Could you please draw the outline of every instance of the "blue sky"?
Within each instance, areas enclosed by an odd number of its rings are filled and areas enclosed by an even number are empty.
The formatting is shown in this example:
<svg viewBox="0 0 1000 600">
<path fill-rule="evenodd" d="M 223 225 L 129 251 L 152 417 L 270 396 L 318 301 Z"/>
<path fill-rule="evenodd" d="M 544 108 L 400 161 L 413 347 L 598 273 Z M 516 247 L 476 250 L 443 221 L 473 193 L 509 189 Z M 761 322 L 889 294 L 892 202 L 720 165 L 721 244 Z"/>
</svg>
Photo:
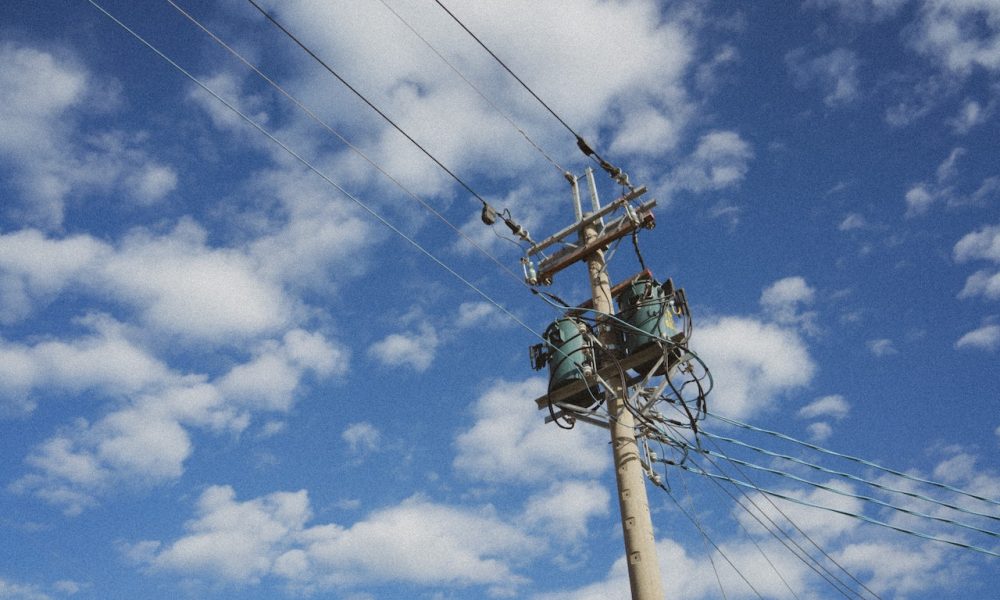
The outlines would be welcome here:
<svg viewBox="0 0 1000 600">
<path fill-rule="evenodd" d="M 559 313 L 496 264 L 518 272 L 521 251 L 479 221 L 479 202 L 244 2 L 184 3 L 191 14 L 368 157 L 364 159 L 166 3 L 108 1 L 102 6 L 364 205 L 329 184 L 88 3 L 8 3 L 0 33 L 0 599 L 123 598 L 516 598 L 568 600 L 628 597 L 607 432 L 594 427 L 557 430 L 533 407 L 546 382 L 529 367 L 527 348 Z M 990 498 L 999 498 L 1000 166 L 1000 3 L 990 0 L 809 0 L 798 2 L 523 1 L 446 3 L 562 118 L 658 201 L 656 228 L 639 236 L 643 257 L 655 274 L 685 287 L 696 323 L 691 343 L 715 375 L 708 410 Z M 579 175 L 589 164 L 568 131 L 430 0 L 263 3 L 266 8 L 479 194 L 543 239 L 573 219 L 564 169 Z M 766 533 L 709 479 L 675 469 L 666 472 L 674 496 L 708 533 L 713 549 L 667 494 L 649 488 L 660 561 L 669 598 L 758 597 L 727 564 L 730 560 L 766 598 L 833 598 L 842 595 Z M 996 558 L 784 501 L 778 505 L 836 561 L 882 598 L 992 598 L 1000 585 Z M 980 513 L 974 516 L 727 445 L 732 456 L 939 517 L 995 531 L 998 507 L 710 419 L 706 430 Z M 792 497 L 997 552 L 996 537 L 758 473 L 754 481 Z M 546 290 L 576 304 L 589 296 L 584 269 L 574 265 Z M 609 256 L 612 281 L 636 274 L 640 266 L 627 240 Z M 367 212 L 371 209 L 467 281 L 463 283 Z M 598 172 L 600 194 L 610 201 L 621 189 Z"/>
</svg>

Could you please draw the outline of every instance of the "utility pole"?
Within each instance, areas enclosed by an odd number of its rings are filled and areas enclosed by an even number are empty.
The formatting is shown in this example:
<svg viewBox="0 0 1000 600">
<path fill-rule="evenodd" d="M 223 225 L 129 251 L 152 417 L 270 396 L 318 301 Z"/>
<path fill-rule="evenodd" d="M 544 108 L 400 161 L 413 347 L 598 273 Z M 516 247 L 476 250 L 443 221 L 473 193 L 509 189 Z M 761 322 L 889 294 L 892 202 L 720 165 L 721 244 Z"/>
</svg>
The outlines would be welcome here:
<svg viewBox="0 0 1000 600">
<path fill-rule="evenodd" d="M 663 600 L 664 597 L 640 455 L 635 433 L 633 416 L 626 406 L 627 381 L 619 381 L 618 373 L 649 358 L 647 354 L 613 365 L 602 366 L 587 380 L 551 392 L 536 400 L 539 409 L 559 404 L 559 400 L 598 381 L 604 384 L 609 418 L 603 421 L 584 411 L 571 411 L 572 418 L 606 427 L 610 432 L 624 541 L 632 600 Z M 586 176 L 594 210 L 586 215 L 582 210 L 577 178 L 567 175 L 572 187 L 576 212 L 576 223 L 534 245 L 529 251 L 525 261 L 526 275 L 530 283 L 549 283 L 555 273 L 576 262 L 586 261 L 592 294 L 592 306 L 597 316 L 598 339 L 607 349 L 620 345 L 606 316 L 613 314 L 612 291 L 605 261 L 605 249 L 608 244 L 642 227 L 651 228 L 655 222 L 651 212 L 655 199 L 633 208 L 630 203 L 646 192 L 645 188 L 635 189 L 602 208 L 598 199 L 592 171 L 587 168 Z M 579 243 L 567 243 L 565 248 L 541 261 L 536 273 L 530 257 L 576 233 Z M 623 208 L 625 215 L 607 224 L 603 217 Z"/>
<path fill-rule="evenodd" d="M 660 600 L 664 598 L 647 495 L 634 428 L 633 414 L 624 407 L 626 390 L 619 385 L 616 378 L 611 378 L 613 388 L 608 393 L 607 404 L 610 415 L 611 440 L 631 592 L 633 600 Z M 611 300 L 611 290 L 603 249 L 597 247 L 587 260 L 594 310 L 599 314 L 614 314 Z M 600 316 L 598 321 L 599 339 L 606 345 L 616 344 L 612 328 Z M 582 230 L 584 245 L 592 244 L 597 235 L 596 227 L 592 224 Z"/>
</svg>

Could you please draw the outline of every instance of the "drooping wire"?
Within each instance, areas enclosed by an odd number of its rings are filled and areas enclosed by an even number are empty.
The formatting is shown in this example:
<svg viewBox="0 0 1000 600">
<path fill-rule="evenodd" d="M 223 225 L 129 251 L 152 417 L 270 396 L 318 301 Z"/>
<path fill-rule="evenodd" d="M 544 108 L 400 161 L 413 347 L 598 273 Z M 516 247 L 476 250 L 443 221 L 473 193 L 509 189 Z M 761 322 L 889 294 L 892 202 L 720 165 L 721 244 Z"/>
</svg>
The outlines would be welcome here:
<svg viewBox="0 0 1000 600">
<path fill-rule="evenodd" d="M 805 506 L 835 513 L 922 539 L 946 544 L 991 556 L 1000 558 L 1000 553 L 980 547 L 911 530 L 871 518 L 864 515 L 831 507 L 827 507 L 803 500 L 787 494 L 764 488 L 748 482 L 739 480 L 723 475 L 708 472 L 702 469 L 688 465 L 680 465 L 680 468 L 696 474 L 725 481 L 741 487 L 755 490 L 763 494 Z"/>
<path fill-rule="evenodd" d="M 759 598 L 763 600 L 763 596 L 759 592 L 741 571 L 718 545 L 714 541 L 701 526 L 699 522 L 694 516 L 689 513 L 666 487 L 661 487 L 671 500 L 685 516 L 688 520 L 692 522 L 699 531 L 705 540 L 709 542 L 719 553 L 754 593 Z"/>
<path fill-rule="evenodd" d="M 566 129 L 573 135 L 580 150 L 587 156 L 592 158 L 613 178 L 622 185 L 630 189 L 634 189 L 628 180 L 628 176 L 622 170 L 615 167 L 605 160 L 553 109 L 536 93 L 498 56 L 450 10 L 439 0 L 433 0 L 446 13 L 469 35 L 505 70 L 533 97 Z"/>
<path fill-rule="evenodd" d="M 756 511 L 750 509 L 730 491 L 714 478 L 707 478 L 713 484 L 749 515 L 766 531 L 786 548 L 795 558 L 799 560 L 828 583 L 843 596 L 849 597 L 848 592 L 859 598 L 864 598 L 861 594 L 853 590 L 813 556 L 793 537 L 774 521 L 769 514 L 765 511 L 748 495 L 742 489 L 736 488 L 742 496 Z M 705 470 L 695 463 L 695 471 L 685 465 L 681 465 L 682 470 L 696 474 Z M 761 516 L 769 522 L 774 531 L 761 520 Z M 796 524 L 789 519 L 793 526 Z"/>
<path fill-rule="evenodd" d="M 318 176 L 408 243 L 485 300 L 500 310 L 516 323 L 542 340 L 542 335 L 523 322 L 509 310 L 443 262 L 419 243 L 400 230 L 356 196 L 352 194 L 331 179 L 311 163 L 254 120 L 225 99 L 195 76 L 174 61 L 139 34 L 109 12 L 94 0 L 86 0 L 93 6 L 112 21 L 131 35 L 182 74 L 212 96 L 240 118 L 280 147 L 293 158 Z"/>
<path fill-rule="evenodd" d="M 521 285 L 528 287 L 522 278 L 474 240 L 427 202 L 412 191 L 359 148 L 348 140 L 338 131 L 321 118 L 312 110 L 246 58 L 173 0 L 166 0 L 172 7 L 205 33 L 213 40 L 304 112 L 307 116 L 334 136 L 356 154 L 389 180 L 408 196 L 420 204 L 451 229 L 465 241 L 489 259 Z"/>
<path fill-rule="evenodd" d="M 504 111 L 500 108 L 433 45 L 410 24 L 403 16 L 384 0 L 379 0 L 388 10 L 422 42 L 447 66 L 484 100 L 519 133 L 536 150 L 563 175 L 567 175 L 567 170 L 560 165 L 537 143 Z"/>
<path fill-rule="evenodd" d="M 768 435 L 804 446 L 813 450 L 880 470 L 902 478 L 946 490 L 994 505 L 1000 506 L 1000 501 L 992 499 L 973 493 L 942 483 L 926 479 L 882 466 L 870 461 L 824 448 L 814 444 L 800 440 L 786 434 L 758 427 L 727 417 L 713 413 L 708 413 L 708 415 L 726 423 L 745 429 Z"/>
<path fill-rule="evenodd" d="M 770 497 L 764 496 L 768 503 L 780 514 L 814 547 L 845 574 L 875 597 L 879 597 L 869 588 L 849 571 L 841 565 L 816 542 L 794 521 L 788 517 L 774 501 Z M 748 481 L 753 482 L 753 480 L 735 463 L 727 457 L 724 458 L 732 464 L 736 471 Z M 719 464 L 707 455 L 706 458 L 720 473 L 724 473 Z M 708 440 L 721 452 L 721 449 L 713 439 Z M 841 579 L 834 577 L 839 581 Z"/>
<path fill-rule="evenodd" d="M 871 481 L 849 473 L 831 469 L 788 455 L 771 451 L 736 439 L 718 435 L 710 432 L 702 432 L 705 436 L 743 447 L 764 455 L 789 461 L 825 473 L 841 477 L 892 493 L 900 494 L 970 515 L 993 520 L 1000 521 L 1000 516 L 976 511 L 968 509 L 914 492 L 896 488 L 875 481 Z"/>
<path fill-rule="evenodd" d="M 760 554 L 796 600 L 800 600 L 798 595 L 790 585 L 780 571 L 764 551 L 754 537 L 749 532 L 742 522 L 737 519 L 737 522 L 746 536 L 753 544 Z M 720 590 L 725 599 L 725 592 L 720 579 L 718 573 L 715 569 L 714 561 L 711 561 Z M 684 478 L 680 478 L 686 495 L 691 496 L 687 489 L 687 485 Z"/>
<path fill-rule="evenodd" d="M 246 0 L 261 14 L 312 58 L 380 116 L 473 196 L 480 201 L 484 208 L 488 208 L 492 210 L 492 206 L 468 184 L 432 154 L 383 111 L 343 77 L 325 61 L 281 23 L 254 0 Z M 510 219 L 505 219 L 506 223 L 515 234 L 529 243 L 534 244 L 527 231 Z"/>
</svg>

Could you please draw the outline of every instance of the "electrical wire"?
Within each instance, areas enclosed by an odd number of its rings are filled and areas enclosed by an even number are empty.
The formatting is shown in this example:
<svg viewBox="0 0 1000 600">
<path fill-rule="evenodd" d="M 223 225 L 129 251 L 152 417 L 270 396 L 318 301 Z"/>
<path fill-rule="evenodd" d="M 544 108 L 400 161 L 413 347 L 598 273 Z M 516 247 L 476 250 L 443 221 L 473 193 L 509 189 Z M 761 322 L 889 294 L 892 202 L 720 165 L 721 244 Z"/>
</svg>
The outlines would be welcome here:
<svg viewBox="0 0 1000 600">
<path fill-rule="evenodd" d="M 469 35 L 505 70 L 561 124 L 566 129 L 573 135 L 580 150 L 587 156 L 592 158 L 617 181 L 630 189 L 634 188 L 628 182 L 628 177 L 623 172 L 606 161 L 591 147 L 587 143 L 582 136 L 578 133 L 536 93 L 497 55 L 450 10 L 439 0 L 433 0 L 446 13 Z"/>
<path fill-rule="evenodd" d="M 402 135 L 443 170 L 473 196 L 480 201 L 484 208 L 492 206 L 468 184 L 458 176 L 411 136 L 383 111 L 351 84 L 288 29 L 254 0 L 247 0 L 253 7 L 319 64 L 373 110 Z M 511 220 L 506 220 L 507 224 L 516 235 L 521 235 L 529 243 L 534 243 L 523 229 L 518 226 L 515 232 L 515 223 Z"/>
<path fill-rule="evenodd" d="M 680 468 L 695 474 L 725 481 L 741 487 L 755 490 L 763 494 L 805 506 L 827 511 L 856 519 L 902 533 L 923 539 L 950 545 L 964 549 L 1000 558 L 1000 553 L 980 547 L 911 530 L 871 518 L 861 514 L 816 504 L 786 494 L 763 488 L 753 484 L 726 476 L 707 472 L 700 468 L 687 465 L 679 465 Z"/>
<path fill-rule="evenodd" d="M 868 502 L 906 514 L 947 524 L 952 525 L 992 537 L 1000 538 L 1000 533 L 984 529 L 971 525 L 942 517 L 930 515 L 914 510 L 898 506 L 864 495 L 851 493 L 831 486 L 808 480 L 786 472 L 748 462 L 706 449 L 694 449 L 702 454 L 709 455 L 724 459 L 731 463 L 743 466 L 782 477 L 839 495 Z"/>
<path fill-rule="evenodd" d="M 1000 501 L 992 499 L 979 495 L 942 483 L 922 478 L 889 468 L 880 465 L 870 461 L 824 448 L 808 442 L 803 441 L 782 433 L 757 427 L 734 419 L 713 413 L 707 415 L 726 423 L 745 429 L 768 435 L 804 446 L 822 453 L 861 464 L 913 481 L 956 493 L 991 504 L 1000 506 Z"/>
<path fill-rule="evenodd" d="M 567 170 L 560 165 L 513 120 L 506 112 L 502 110 L 483 92 L 471 81 L 450 61 L 422 35 L 401 15 L 390 5 L 384 0 L 379 0 L 383 5 L 442 61 L 446 65 L 513 127 L 525 140 L 562 174 L 568 174 Z"/>
<path fill-rule="evenodd" d="M 713 484 L 749 515 L 769 534 L 785 547 L 790 553 L 823 579 L 843 596 L 849 597 L 849 593 L 859 598 L 864 598 L 861 594 L 852 589 L 824 565 L 815 558 L 793 537 L 774 521 L 769 514 L 765 511 L 744 491 L 738 487 L 736 488 L 749 505 L 753 507 L 756 511 L 750 509 L 738 498 L 718 481 L 712 478 L 707 479 Z M 779 508 L 779 512 L 795 527 L 795 522 L 790 519 Z M 693 473 L 695 472 L 682 466 L 682 470 Z M 765 519 L 770 523 L 771 527 L 765 524 L 761 517 Z M 704 471 L 697 463 L 696 467 Z M 873 593 L 874 598 L 879 597 Z"/>
<path fill-rule="evenodd" d="M 661 487 L 667 495 L 684 515 L 690 520 L 701 533 L 704 539 L 708 541 L 719 553 L 754 593 L 759 598 L 763 600 L 763 596 L 759 592 L 736 565 L 732 561 L 718 545 L 711 539 L 698 522 L 677 500 L 667 488 Z"/>
<path fill-rule="evenodd" d="M 199 79 L 170 58 L 143 37 L 105 9 L 94 0 L 86 0 L 93 6 L 112 21 L 131 35 L 182 74 L 221 103 L 247 123 L 280 147 L 293 158 L 318 176 L 408 243 L 485 300 L 500 310 L 516 323 L 537 337 L 544 339 L 541 335 L 522 321 L 509 310 L 462 276 L 413 239 L 400 230 L 357 197 L 349 192 L 327 176 L 310 162 L 276 137 L 261 125 L 222 97 Z"/>
<path fill-rule="evenodd" d="M 767 450 L 736 439 L 718 435 L 707 431 L 702 431 L 704 436 L 719 440 L 746 448 L 764 455 L 789 461 L 825 473 L 841 477 L 882 490 L 907 496 L 970 515 L 993 520 L 1000 521 L 1000 516 L 971 510 L 914 492 L 900 489 L 862 478 L 852 474 L 827 468 L 795 457 Z"/>
<path fill-rule="evenodd" d="M 328 131 L 351 150 L 389 180 L 408 196 L 420 204 L 450 228 L 464 240 L 494 263 L 521 285 L 529 287 L 520 276 L 500 261 L 428 203 L 413 192 L 334 128 L 321 118 L 312 110 L 246 58 L 173 0 L 166 0 L 172 7 L 205 33 L 213 40 L 304 112 L 308 117 Z M 507 238 L 502 238 L 515 243 Z"/>
</svg>

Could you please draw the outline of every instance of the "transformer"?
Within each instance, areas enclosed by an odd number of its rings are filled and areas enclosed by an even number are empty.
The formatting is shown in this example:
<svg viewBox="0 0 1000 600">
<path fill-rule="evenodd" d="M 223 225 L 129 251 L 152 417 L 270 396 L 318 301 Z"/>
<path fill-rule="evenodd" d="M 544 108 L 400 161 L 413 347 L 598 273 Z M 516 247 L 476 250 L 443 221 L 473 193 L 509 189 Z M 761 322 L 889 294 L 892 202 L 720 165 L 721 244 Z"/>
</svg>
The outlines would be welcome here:
<svg viewBox="0 0 1000 600">
<path fill-rule="evenodd" d="M 662 286 L 650 275 L 638 278 L 618 296 L 619 309 L 618 318 L 631 326 L 624 331 L 624 349 L 626 357 L 635 355 L 655 343 L 676 339 L 678 335 L 683 336 L 678 330 L 674 320 L 675 294 L 671 280 Z M 656 374 L 665 374 L 672 362 L 668 358 L 675 353 L 671 352 L 658 369 Z M 647 371 L 655 364 L 655 360 L 635 367 L 637 371 Z"/>
<path fill-rule="evenodd" d="M 595 372 L 596 363 L 595 352 L 589 325 L 580 319 L 572 316 L 565 316 L 550 324 L 543 334 L 546 343 L 544 350 L 542 344 L 532 347 L 533 366 L 538 370 L 547 362 L 549 370 L 549 393 L 586 378 Z M 588 408 L 595 403 L 598 392 L 597 386 L 580 390 L 560 402 Z"/>
</svg>

